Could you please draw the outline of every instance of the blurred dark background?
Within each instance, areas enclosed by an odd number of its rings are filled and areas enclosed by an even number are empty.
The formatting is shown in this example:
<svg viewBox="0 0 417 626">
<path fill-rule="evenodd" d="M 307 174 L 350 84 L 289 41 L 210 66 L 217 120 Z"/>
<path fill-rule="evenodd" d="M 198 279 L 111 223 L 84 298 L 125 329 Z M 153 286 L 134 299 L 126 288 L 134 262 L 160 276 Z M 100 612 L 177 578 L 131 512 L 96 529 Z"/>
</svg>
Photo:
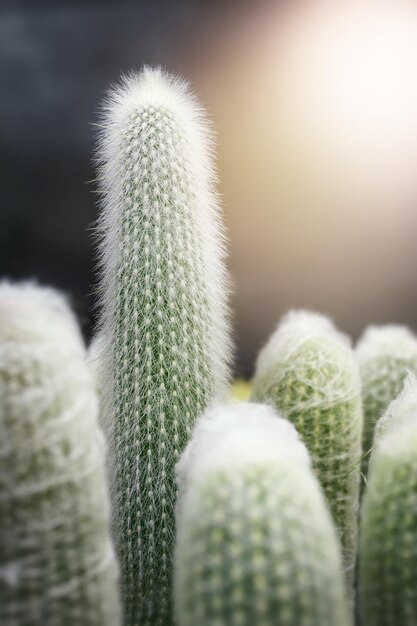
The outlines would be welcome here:
<svg viewBox="0 0 417 626">
<path fill-rule="evenodd" d="M 108 86 L 117 81 L 122 73 L 141 68 L 143 64 L 160 65 L 189 79 L 209 110 L 218 136 L 218 165 L 226 225 L 231 239 L 230 267 L 234 282 L 233 304 L 237 347 L 236 372 L 250 375 L 256 353 L 285 309 L 301 306 L 318 309 L 333 316 L 338 325 L 355 336 L 370 322 L 398 321 L 417 326 L 417 168 L 417 14 L 412 2 L 370 2 L 248 2 L 188 0 L 117 1 L 93 0 L 2 0 L 0 4 L 0 275 L 14 279 L 31 278 L 62 289 L 71 296 L 88 339 L 95 321 L 93 224 L 98 210 L 95 192 L 93 154 L 99 106 Z"/>
<path fill-rule="evenodd" d="M 91 294 L 94 283 L 92 226 L 97 212 L 92 154 L 95 140 L 94 124 L 97 120 L 99 105 L 108 86 L 119 79 L 121 73 L 149 64 L 160 64 L 173 71 L 181 71 L 187 52 L 195 47 L 196 26 L 203 23 L 204 3 L 185 2 L 78 0 L 23 1 L 3 0 L 0 4 L 0 72 L 2 91 L 0 102 L 0 185 L 2 198 L 0 216 L 0 273 L 17 279 L 30 277 L 61 288 L 71 294 L 87 335 L 91 333 L 94 299 Z"/>
</svg>

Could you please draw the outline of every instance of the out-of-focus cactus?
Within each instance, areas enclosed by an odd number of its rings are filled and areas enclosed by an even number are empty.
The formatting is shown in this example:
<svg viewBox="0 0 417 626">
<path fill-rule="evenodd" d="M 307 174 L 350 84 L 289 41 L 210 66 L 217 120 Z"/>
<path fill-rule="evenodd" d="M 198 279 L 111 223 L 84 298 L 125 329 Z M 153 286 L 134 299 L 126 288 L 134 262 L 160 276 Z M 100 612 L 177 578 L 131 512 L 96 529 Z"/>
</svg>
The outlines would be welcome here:
<svg viewBox="0 0 417 626">
<path fill-rule="evenodd" d="M 271 403 L 282 416 L 290 420 L 295 426 L 312 457 L 313 466 L 322 485 L 337 527 L 343 547 L 344 565 L 348 581 L 352 582 L 357 546 L 357 515 L 359 492 L 362 416 L 359 372 L 348 339 L 336 330 L 328 318 L 309 312 L 289 312 L 261 352 L 257 363 L 252 400 Z"/>
<path fill-rule="evenodd" d="M 417 416 L 417 378 L 411 373 L 406 377 L 402 391 L 389 405 L 386 411 L 377 422 L 374 431 L 374 436 L 373 445 L 375 446 L 381 437 L 390 429 L 397 426 L 413 417 Z"/>
<path fill-rule="evenodd" d="M 319 485 L 311 469 L 309 457 L 294 428 L 288 421 L 278 417 L 271 407 L 255 404 L 239 403 L 212 409 L 198 423 L 192 440 L 178 464 L 179 482 L 175 594 L 178 626 L 215 626 L 219 625 L 262 626 L 346 626 L 351 623 L 345 598 L 339 546 L 335 530 Z"/>
<path fill-rule="evenodd" d="M 210 133 L 204 114 L 184 83 L 157 70 L 146 69 L 140 74 L 129 77 L 111 93 L 105 107 L 99 155 L 100 175 L 103 209 L 100 217 L 102 273 L 101 287 L 102 305 L 101 327 L 104 339 L 100 377 L 108 399 L 105 415 L 112 452 L 113 498 L 116 531 L 122 568 L 126 625 L 169 624 L 172 618 L 172 575 L 174 540 L 176 485 L 174 466 L 187 442 L 195 420 L 216 396 L 227 393 L 229 348 L 225 278 L 218 205 L 213 186 Z"/>
<path fill-rule="evenodd" d="M 416 583 L 417 561 L 417 388 L 415 381 L 409 380 L 403 392 L 390 406 L 385 414 L 378 422 L 374 447 L 370 460 L 368 481 L 363 499 L 360 532 L 359 587 L 360 604 L 363 626 L 415 626 L 417 622 L 417 588 Z"/>
<path fill-rule="evenodd" d="M 86 365 L 86 352 L 76 323 L 64 299 L 53 291 L 26 284 L 16 285 L 1 283 L 0 289 L 0 623 L 4 626 L 74 626 L 117 626 L 120 614 L 116 561 L 110 537 L 109 510 L 105 484 L 104 453 L 103 439 L 97 423 L 97 402 L 92 380 Z"/>
<path fill-rule="evenodd" d="M 375 425 L 377 421 L 383 414 L 391 401 L 395 399 L 401 390 L 408 372 L 417 375 L 417 338 L 408 328 L 398 325 L 387 325 L 383 326 L 372 326 L 367 329 L 359 341 L 356 350 L 361 375 L 364 418 L 363 437 L 363 449 L 364 457 L 362 465 L 362 472 L 366 477 L 370 452 L 372 445 Z"/>
</svg>

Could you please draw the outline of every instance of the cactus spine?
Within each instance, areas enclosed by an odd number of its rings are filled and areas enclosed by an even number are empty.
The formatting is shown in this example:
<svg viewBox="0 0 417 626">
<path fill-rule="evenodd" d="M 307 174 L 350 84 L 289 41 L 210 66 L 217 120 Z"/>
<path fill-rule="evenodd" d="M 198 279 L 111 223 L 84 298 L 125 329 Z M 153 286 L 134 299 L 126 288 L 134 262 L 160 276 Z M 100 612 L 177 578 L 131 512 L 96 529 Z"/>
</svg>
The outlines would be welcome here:
<svg viewBox="0 0 417 626">
<path fill-rule="evenodd" d="M 361 455 L 361 439 L 362 417 L 359 374 L 351 348 L 345 336 L 338 333 L 329 320 L 317 314 L 301 311 L 288 314 L 260 354 L 257 364 L 252 399 L 272 404 L 282 416 L 287 418 L 294 424 L 312 457 L 313 466 L 322 485 L 337 527 L 343 547 L 344 565 L 348 580 L 352 580 L 357 548 L 357 513 L 359 494 L 359 467 Z"/>
<path fill-rule="evenodd" d="M 3 626 L 29 625 L 96 626 L 116 626 L 119 622 L 119 606 L 116 561 L 110 538 L 109 513 L 104 477 L 103 440 L 97 421 L 97 402 L 86 364 L 86 353 L 77 327 L 64 299 L 50 290 L 28 285 L 11 285 L 3 282 L 0 286 L 0 602 L 0 621 Z"/>
<path fill-rule="evenodd" d="M 272 408 L 262 405 L 241 403 L 212 409 L 199 421 L 193 438 L 178 465 L 179 483 L 175 589 L 177 620 L 179 626 L 213 626 L 217 625 L 262 626 L 346 626 L 351 624 L 344 594 L 344 586 L 337 537 L 320 488 L 311 470 L 308 454 L 291 424 L 276 415 Z"/>
<path fill-rule="evenodd" d="M 102 291 L 103 305 L 101 327 L 105 339 L 102 380 L 108 396 L 106 415 L 112 447 L 115 524 L 122 569 L 126 624 L 167 624 L 172 622 L 171 598 L 176 488 L 174 466 L 187 442 L 195 419 L 215 397 L 226 392 L 229 351 L 222 244 L 218 205 L 212 186 L 213 174 L 210 137 L 204 115 L 183 83 L 157 70 L 146 69 L 141 74 L 131 76 L 110 94 L 105 109 L 99 154 L 103 208 L 101 218 Z"/>
<path fill-rule="evenodd" d="M 408 328 L 398 325 L 370 326 L 365 332 L 358 343 L 356 350 L 362 381 L 362 391 L 364 418 L 363 443 L 364 459 L 362 465 L 362 472 L 366 476 L 368 465 L 368 461 L 373 439 L 375 425 L 387 408 L 390 402 L 394 400 L 400 392 L 409 371 L 417 376 L 417 338 Z"/>
<path fill-rule="evenodd" d="M 377 434 L 369 466 L 368 482 L 363 498 L 360 533 L 359 588 L 362 619 L 365 626 L 414 626 L 417 622 L 417 590 L 415 576 L 417 569 L 417 387 L 415 381 L 410 379 L 401 395 L 392 403 L 382 421 L 381 428 L 377 428 Z"/>
</svg>

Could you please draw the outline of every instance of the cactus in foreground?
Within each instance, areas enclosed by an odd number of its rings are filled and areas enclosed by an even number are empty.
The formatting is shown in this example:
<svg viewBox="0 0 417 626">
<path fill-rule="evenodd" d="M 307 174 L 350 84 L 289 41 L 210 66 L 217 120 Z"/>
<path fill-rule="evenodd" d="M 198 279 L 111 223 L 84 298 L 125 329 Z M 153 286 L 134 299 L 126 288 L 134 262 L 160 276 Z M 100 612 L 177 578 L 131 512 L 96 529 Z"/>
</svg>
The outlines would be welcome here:
<svg viewBox="0 0 417 626">
<path fill-rule="evenodd" d="M 345 598 L 339 546 L 334 528 L 318 483 L 311 469 L 307 451 L 289 422 L 278 417 L 270 406 L 241 403 L 212 409 L 200 419 L 192 440 L 178 464 L 179 486 L 175 583 L 176 613 L 178 626 L 208 626 L 227 625 L 252 626 L 347 626 L 351 623 Z"/>
<path fill-rule="evenodd" d="M 314 313 L 299 311 L 287 315 L 260 354 L 257 364 L 252 400 L 270 403 L 285 417 L 294 424 L 312 457 L 313 466 L 322 485 L 335 521 L 343 547 L 344 565 L 348 581 L 352 581 L 357 545 L 357 513 L 359 494 L 359 469 L 361 454 L 361 438 L 362 416 L 359 373 L 347 338 L 336 330 L 328 319 Z"/>
<path fill-rule="evenodd" d="M 417 590 L 416 583 L 417 561 L 417 386 L 410 380 L 402 393 L 389 407 L 377 434 L 369 466 L 368 482 L 363 499 L 360 530 L 359 591 L 361 613 L 364 626 L 415 626 L 417 622 Z"/>
<path fill-rule="evenodd" d="M 366 477 L 368 466 L 368 462 L 373 440 L 375 425 L 387 408 L 390 402 L 394 400 L 403 388 L 404 381 L 409 371 L 417 376 L 417 338 L 408 328 L 398 325 L 370 326 L 358 342 L 356 353 L 361 375 L 364 419 L 363 434 L 363 447 L 364 457 L 362 465 L 362 472 Z"/>
<path fill-rule="evenodd" d="M 212 187 L 213 172 L 209 132 L 203 113 L 183 83 L 157 70 L 148 69 L 127 79 L 111 93 L 105 109 L 99 154 L 103 208 L 100 221 L 102 270 L 101 290 L 103 302 L 101 325 L 104 340 L 100 379 L 108 397 L 105 415 L 112 451 L 113 497 L 116 533 L 122 570 L 126 624 L 168 624 L 172 622 L 172 580 L 175 516 L 176 484 L 174 466 L 187 442 L 195 420 L 215 397 L 227 392 L 229 347 L 221 230 L 217 200 Z"/>
<path fill-rule="evenodd" d="M 119 604 L 116 560 L 110 538 L 109 511 L 105 485 L 104 453 L 103 438 L 97 424 L 97 401 L 86 363 L 86 353 L 75 321 L 64 299 L 53 291 L 26 284 L 16 286 L 3 282 L 0 286 L 0 596 L 0 623 L 4 626 L 43 625 L 116 626 L 119 622 Z"/>
</svg>

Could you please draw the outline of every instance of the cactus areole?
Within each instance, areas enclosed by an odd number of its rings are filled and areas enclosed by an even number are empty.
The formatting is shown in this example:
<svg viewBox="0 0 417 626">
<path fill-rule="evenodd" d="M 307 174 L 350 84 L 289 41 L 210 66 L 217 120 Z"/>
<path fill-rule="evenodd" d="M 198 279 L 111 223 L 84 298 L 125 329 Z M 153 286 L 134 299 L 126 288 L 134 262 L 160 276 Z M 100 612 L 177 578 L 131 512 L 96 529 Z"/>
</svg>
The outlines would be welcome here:
<svg viewBox="0 0 417 626">
<path fill-rule="evenodd" d="M 53 291 L 28 284 L 16 285 L 1 283 L 0 288 L 0 622 L 2 626 L 117 626 L 120 622 L 120 607 L 116 559 L 111 540 L 109 505 L 105 481 L 104 442 L 97 420 L 97 401 L 93 381 L 86 364 L 86 353 L 76 321 L 63 297 Z"/>
</svg>

